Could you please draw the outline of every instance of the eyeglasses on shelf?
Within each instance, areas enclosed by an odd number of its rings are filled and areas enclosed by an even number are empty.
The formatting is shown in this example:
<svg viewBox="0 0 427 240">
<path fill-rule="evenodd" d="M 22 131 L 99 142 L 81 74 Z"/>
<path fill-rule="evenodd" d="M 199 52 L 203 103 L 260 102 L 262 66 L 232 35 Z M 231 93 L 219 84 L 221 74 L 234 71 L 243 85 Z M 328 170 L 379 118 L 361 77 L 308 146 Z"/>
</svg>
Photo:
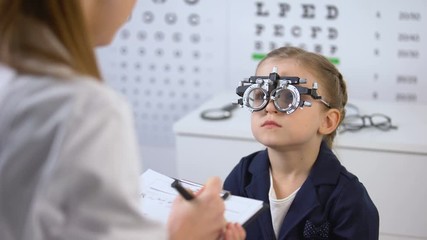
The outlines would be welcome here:
<svg viewBox="0 0 427 240">
<path fill-rule="evenodd" d="M 383 131 L 389 131 L 387 130 L 397 129 L 397 126 L 394 126 L 390 117 L 383 114 L 375 113 L 377 114 L 365 115 L 357 115 L 359 114 L 346 116 L 341 124 L 341 128 L 340 133 L 342 133 L 348 131 L 358 131 L 364 128 L 368 128 L 373 127 L 379 129 Z"/>
</svg>

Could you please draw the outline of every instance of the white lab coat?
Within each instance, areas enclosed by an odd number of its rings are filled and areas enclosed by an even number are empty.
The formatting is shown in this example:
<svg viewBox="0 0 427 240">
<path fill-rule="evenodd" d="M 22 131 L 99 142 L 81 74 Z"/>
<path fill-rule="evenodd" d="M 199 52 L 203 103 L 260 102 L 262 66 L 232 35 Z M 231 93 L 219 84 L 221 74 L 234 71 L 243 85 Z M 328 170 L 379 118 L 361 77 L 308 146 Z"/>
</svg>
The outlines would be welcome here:
<svg viewBox="0 0 427 240">
<path fill-rule="evenodd" d="M 0 155 L 0 240 L 35 240 L 66 239 L 75 240 L 82 239 L 93 240 L 162 239 L 166 238 L 164 227 L 151 222 L 143 218 L 140 212 L 138 190 L 138 177 L 140 169 L 137 144 L 131 110 L 122 98 L 103 84 L 87 78 L 74 75 L 69 69 L 58 66 L 51 66 L 52 70 L 65 78 L 54 78 L 18 75 L 9 68 L 0 65 Z"/>
</svg>

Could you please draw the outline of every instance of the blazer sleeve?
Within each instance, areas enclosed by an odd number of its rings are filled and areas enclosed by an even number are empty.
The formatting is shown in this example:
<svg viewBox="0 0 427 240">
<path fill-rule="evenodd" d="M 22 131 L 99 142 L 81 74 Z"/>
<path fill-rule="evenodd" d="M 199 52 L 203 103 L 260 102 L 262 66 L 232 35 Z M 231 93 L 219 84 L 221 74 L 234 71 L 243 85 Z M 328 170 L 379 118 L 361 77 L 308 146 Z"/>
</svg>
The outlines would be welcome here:
<svg viewBox="0 0 427 240">
<path fill-rule="evenodd" d="M 355 178 L 344 186 L 337 199 L 335 207 L 331 213 L 333 221 L 333 230 L 332 234 L 334 239 L 356 239 L 377 240 L 379 236 L 379 215 L 377 209 L 369 196 L 367 191 L 363 185 Z"/>
</svg>

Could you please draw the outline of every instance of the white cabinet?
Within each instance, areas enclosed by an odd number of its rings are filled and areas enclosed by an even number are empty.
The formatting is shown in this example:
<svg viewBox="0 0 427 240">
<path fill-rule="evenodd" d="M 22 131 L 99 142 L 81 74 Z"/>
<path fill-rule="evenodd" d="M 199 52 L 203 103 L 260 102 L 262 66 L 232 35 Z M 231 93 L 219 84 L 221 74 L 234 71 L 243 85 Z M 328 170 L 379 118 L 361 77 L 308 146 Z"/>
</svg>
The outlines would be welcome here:
<svg viewBox="0 0 427 240">
<path fill-rule="evenodd" d="M 391 117 L 393 124 L 398 126 L 398 129 L 385 132 L 374 128 L 369 128 L 356 132 L 346 132 L 337 136 L 334 149 L 339 159 L 347 169 L 357 175 L 368 190 L 380 213 L 380 239 L 388 240 L 401 239 L 427 239 L 427 173 L 427 140 L 427 106 L 415 105 L 401 105 L 394 103 L 384 103 L 360 101 L 349 101 L 360 109 L 360 114 L 382 113 Z M 238 96 L 232 93 L 220 94 L 176 123 L 174 129 L 176 137 L 177 167 L 178 177 L 203 182 L 210 176 L 220 176 L 223 180 L 239 160 L 249 154 L 264 147 L 253 139 L 250 127 L 250 112 L 246 109 L 237 109 L 233 111 L 233 116 L 227 120 L 213 121 L 204 120 L 200 118 L 201 111 L 212 108 L 218 108 L 235 101 Z"/>
</svg>

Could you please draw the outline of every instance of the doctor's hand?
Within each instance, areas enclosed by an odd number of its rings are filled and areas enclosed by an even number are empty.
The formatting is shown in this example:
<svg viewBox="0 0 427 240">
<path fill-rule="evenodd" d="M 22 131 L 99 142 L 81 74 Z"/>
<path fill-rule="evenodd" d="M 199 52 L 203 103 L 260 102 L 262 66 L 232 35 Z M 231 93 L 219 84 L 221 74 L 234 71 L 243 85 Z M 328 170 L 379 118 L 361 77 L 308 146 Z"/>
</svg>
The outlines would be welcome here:
<svg viewBox="0 0 427 240">
<path fill-rule="evenodd" d="M 188 239 L 196 239 L 205 240 L 214 239 L 216 240 L 222 238 L 227 232 L 227 226 L 224 217 L 225 206 L 223 200 L 220 196 L 220 192 L 222 189 L 222 185 L 221 180 L 217 177 L 209 179 L 203 188 L 203 189 L 196 193 L 195 198 L 189 201 L 185 200 L 180 196 L 177 197 L 173 203 L 171 213 L 168 220 L 168 228 L 169 238 L 173 240 Z M 228 235 L 233 236 L 233 234 Z"/>
<path fill-rule="evenodd" d="M 224 234 L 224 240 L 242 240 L 246 238 L 246 233 L 244 229 L 240 224 L 236 223 L 227 223 L 227 225 Z"/>
</svg>

